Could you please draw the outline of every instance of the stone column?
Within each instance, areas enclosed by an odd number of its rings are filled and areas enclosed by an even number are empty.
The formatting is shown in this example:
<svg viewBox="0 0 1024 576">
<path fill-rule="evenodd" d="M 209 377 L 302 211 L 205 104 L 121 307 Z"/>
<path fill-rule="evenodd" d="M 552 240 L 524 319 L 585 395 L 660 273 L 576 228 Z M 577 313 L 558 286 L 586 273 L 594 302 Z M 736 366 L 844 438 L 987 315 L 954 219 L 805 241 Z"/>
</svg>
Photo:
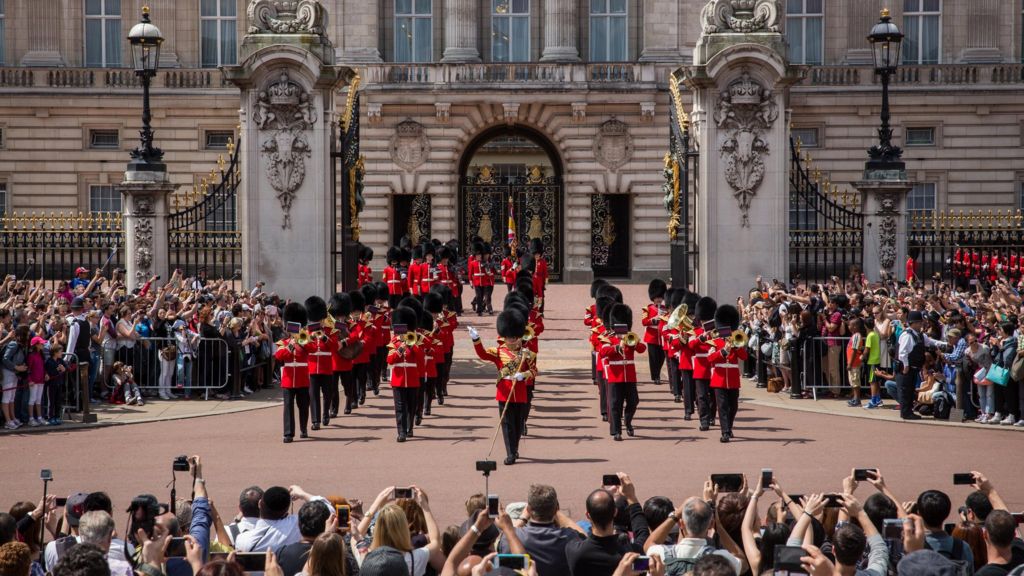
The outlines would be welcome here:
<svg viewBox="0 0 1024 576">
<path fill-rule="evenodd" d="M 27 22 L 31 22 L 32 32 L 28 34 L 28 50 L 20 61 L 20 66 L 55 67 L 64 67 L 66 63 L 60 51 L 60 35 L 62 28 L 62 20 L 64 13 L 61 0 L 30 0 L 21 4 L 27 11 Z"/>
<path fill-rule="evenodd" d="M 445 14 L 445 48 L 441 59 L 441 63 L 473 63 L 481 61 L 478 49 L 479 12 L 480 0 L 447 0 Z"/>
<path fill-rule="evenodd" d="M 166 172 L 146 172 L 130 171 L 125 173 L 125 180 L 117 187 L 123 196 L 126 272 L 127 289 L 130 291 L 142 286 L 151 277 L 158 274 L 166 278 L 170 277 L 167 216 L 168 218 L 167 197 L 179 186 L 168 181 Z"/>
<path fill-rule="evenodd" d="M 342 45 L 341 60 L 347 63 L 381 63 L 382 59 L 378 45 L 380 30 L 379 4 L 381 0 L 342 0 L 344 18 L 339 18 L 334 27 L 336 32 L 335 36 Z"/>
<path fill-rule="evenodd" d="M 906 280 L 905 267 L 897 264 L 905 261 L 907 256 L 907 225 L 904 213 L 905 197 L 914 184 L 906 179 L 906 173 L 900 170 L 898 174 L 879 174 L 866 171 L 864 180 L 852 183 L 861 192 L 864 202 L 863 271 L 871 281 L 881 280 L 882 271 L 901 281 Z"/>
<path fill-rule="evenodd" d="M 540 60 L 544 62 L 576 62 L 580 61 L 578 44 L 579 29 L 577 0 L 546 0 L 543 25 L 544 33 L 544 49 Z"/>
</svg>

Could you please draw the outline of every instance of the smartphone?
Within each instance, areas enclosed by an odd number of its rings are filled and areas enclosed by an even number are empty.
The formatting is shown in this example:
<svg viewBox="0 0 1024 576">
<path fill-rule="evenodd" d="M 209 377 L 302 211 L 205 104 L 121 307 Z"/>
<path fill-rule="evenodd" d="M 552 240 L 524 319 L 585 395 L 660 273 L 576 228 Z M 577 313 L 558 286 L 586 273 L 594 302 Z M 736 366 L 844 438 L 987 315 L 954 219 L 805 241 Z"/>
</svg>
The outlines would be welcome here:
<svg viewBox="0 0 1024 576">
<path fill-rule="evenodd" d="M 956 527 L 956 523 L 945 523 L 944 525 L 944 529 L 945 533 L 951 536 L 953 535 L 953 532 Z"/>
<path fill-rule="evenodd" d="M 632 570 L 635 572 L 644 572 L 648 571 L 650 566 L 650 562 L 649 557 L 645 556 L 639 556 L 633 560 L 632 565 Z"/>
<path fill-rule="evenodd" d="M 1012 516 L 1016 522 L 1017 525 L 1021 525 L 1024 524 L 1024 513 L 1011 513 Z"/>
<path fill-rule="evenodd" d="M 498 495 L 494 494 L 489 494 L 487 497 L 487 503 L 488 517 L 493 519 L 498 517 L 500 512 L 499 503 L 499 499 Z"/>
<path fill-rule="evenodd" d="M 266 554 L 265 552 L 254 552 L 250 553 L 235 553 L 235 559 L 241 566 L 245 572 L 265 572 Z"/>
<path fill-rule="evenodd" d="M 975 481 L 974 477 L 972 473 L 954 473 L 953 478 L 953 485 L 972 485 Z"/>
<path fill-rule="evenodd" d="M 790 501 L 802 506 L 802 504 L 801 500 L 803 499 L 804 495 L 805 494 L 788 494 Z"/>
<path fill-rule="evenodd" d="M 166 552 L 166 557 L 184 558 L 186 555 L 185 537 L 174 537 L 169 540 Z"/>
<path fill-rule="evenodd" d="M 827 494 L 824 496 L 825 504 L 825 508 L 839 508 L 843 506 L 842 500 L 842 496 L 840 494 L 836 494 Z"/>
<path fill-rule="evenodd" d="M 335 507 L 337 518 L 338 529 L 347 530 L 350 523 L 350 506 L 346 505 L 336 505 Z"/>
<path fill-rule="evenodd" d="M 903 519 L 896 518 L 894 519 L 885 519 L 883 523 L 883 538 L 891 540 L 902 541 L 903 537 L 904 523 Z"/>
<path fill-rule="evenodd" d="M 861 469 L 854 469 L 854 481 L 869 481 L 869 474 L 877 474 L 877 469 L 873 468 L 865 468 Z"/>
<path fill-rule="evenodd" d="M 49 469 L 42 469 L 40 472 L 40 479 L 46 481 L 52 480 L 53 478 L 52 471 Z"/>
<path fill-rule="evenodd" d="M 712 483 L 717 486 L 720 492 L 739 492 L 743 484 L 743 475 L 736 473 L 730 473 L 726 474 L 712 474 L 711 479 Z"/>
<path fill-rule="evenodd" d="M 493 567 L 496 568 L 502 567 L 514 570 L 528 570 L 530 563 L 529 555 L 523 554 L 499 554 L 494 558 Z"/>
<path fill-rule="evenodd" d="M 617 474 L 604 474 L 602 481 L 602 486 L 616 486 L 621 485 L 621 481 Z"/>
<path fill-rule="evenodd" d="M 773 478 L 773 470 L 769 468 L 764 468 L 761 472 L 761 482 L 763 487 L 767 488 L 771 485 Z"/>
<path fill-rule="evenodd" d="M 805 573 L 802 566 L 801 558 L 807 555 L 803 548 L 799 546 L 794 546 L 776 545 L 775 552 L 774 570 L 777 572 L 781 570 L 791 573 Z"/>
<path fill-rule="evenodd" d="M 56 501 L 56 506 L 58 507 L 62 507 L 66 506 L 68 498 L 64 497 L 65 498 L 57 498 Z"/>
<path fill-rule="evenodd" d="M 403 488 L 396 487 L 394 490 L 394 499 L 411 499 L 413 496 L 413 489 L 410 487 L 401 487 Z"/>
</svg>

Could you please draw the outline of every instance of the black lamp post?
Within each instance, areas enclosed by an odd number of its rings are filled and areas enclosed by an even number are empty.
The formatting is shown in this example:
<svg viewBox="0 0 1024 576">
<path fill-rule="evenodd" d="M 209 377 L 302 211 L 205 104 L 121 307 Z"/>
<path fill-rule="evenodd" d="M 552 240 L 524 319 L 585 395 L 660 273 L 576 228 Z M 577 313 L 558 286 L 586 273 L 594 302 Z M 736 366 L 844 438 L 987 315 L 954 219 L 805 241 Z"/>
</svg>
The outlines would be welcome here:
<svg viewBox="0 0 1024 576">
<path fill-rule="evenodd" d="M 872 146 L 868 151 L 870 159 L 866 164 L 867 170 L 905 170 L 905 164 L 901 161 L 902 149 L 891 144 L 892 130 L 890 126 L 889 95 L 889 79 L 896 71 L 899 64 L 901 44 L 904 36 L 897 26 L 893 23 L 888 9 L 882 9 L 879 23 L 875 24 L 867 38 L 871 45 L 875 72 L 881 76 L 882 92 L 881 126 L 878 130 L 879 144 Z"/>
<path fill-rule="evenodd" d="M 164 40 L 158 28 L 150 22 L 149 7 L 145 5 L 142 9 L 142 20 L 129 31 L 128 39 L 131 45 L 133 63 L 136 75 L 141 77 L 143 88 L 143 107 L 140 145 L 131 152 L 132 161 L 128 165 L 128 171 L 166 172 L 166 166 L 162 161 L 163 151 L 153 146 L 154 133 L 151 127 L 150 94 L 150 84 L 157 71 L 161 44 Z"/>
</svg>

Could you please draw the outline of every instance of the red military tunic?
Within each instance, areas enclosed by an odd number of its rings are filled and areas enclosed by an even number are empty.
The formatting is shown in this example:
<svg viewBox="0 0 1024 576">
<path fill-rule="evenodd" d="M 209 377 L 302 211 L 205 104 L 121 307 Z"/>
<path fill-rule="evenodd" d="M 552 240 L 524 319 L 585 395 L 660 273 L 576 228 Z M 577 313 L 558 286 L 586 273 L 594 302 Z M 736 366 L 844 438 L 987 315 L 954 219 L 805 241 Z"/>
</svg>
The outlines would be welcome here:
<svg viewBox="0 0 1024 576">
<path fill-rule="evenodd" d="M 603 360 L 606 367 L 606 377 L 609 383 L 637 383 L 635 360 L 636 354 L 643 354 L 646 350 L 646 345 L 640 341 L 635 348 L 624 346 L 620 352 L 619 345 L 622 340 L 618 337 L 614 337 L 602 345 L 598 352 L 599 359 Z"/>
<path fill-rule="evenodd" d="M 361 288 L 364 285 L 373 281 L 372 276 L 372 271 L 371 267 L 367 264 L 359 264 L 357 268 L 358 278 L 358 284 Z"/>
<path fill-rule="evenodd" d="M 693 376 L 696 379 L 709 379 L 711 375 L 710 365 L 708 359 L 708 352 L 710 349 L 709 343 L 701 342 L 699 338 L 703 333 L 703 327 L 695 327 L 693 336 L 690 339 L 687 344 L 692 354 Z"/>
<path fill-rule="evenodd" d="M 748 353 L 746 347 L 738 348 L 732 348 L 725 354 L 725 340 L 717 339 L 713 341 L 715 349 L 706 359 L 711 366 L 711 380 L 710 384 L 711 388 L 739 389 L 741 385 L 741 372 L 739 363 L 747 359 Z"/>
<path fill-rule="evenodd" d="M 413 260 L 409 266 L 407 276 L 407 282 L 410 292 L 415 295 L 419 295 L 421 287 L 421 279 L 420 274 L 421 270 L 419 261 Z"/>
<path fill-rule="evenodd" d="M 596 317 L 596 305 L 592 303 L 592 305 L 585 309 L 583 322 L 585 326 L 592 327 L 594 321 Z"/>
<path fill-rule="evenodd" d="M 470 284 L 474 287 L 482 286 L 482 279 L 485 275 L 482 270 L 479 258 L 471 257 L 468 262 L 468 268 L 467 272 L 469 276 Z"/>
<path fill-rule="evenodd" d="M 354 334 L 348 324 L 341 324 L 341 320 L 336 326 L 344 325 L 345 329 L 344 334 L 341 329 L 336 328 L 330 331 L 334 336 L 337 345 L 332 351 L 332 357 L 333 371 L 336 373 L 347 372 L 352 370 L 352 360 L 342 357 L 340 352 L 341 348 L 353 345 L 360 339 L 358 333 Z"/>
<path fill-rule="evenodd" d="M 338 343 L 336 333 L 333 332 L 329 333 L 325 332 L 323 337 L 312 337 L 304 348 L 307 353 L 308 370 L 310 375 L 330 375 L 334 373 L 334 360 L 333 362 L 334 351 L 338 349 Z"/>
<path fill-rule="evenodd" d="M 363 343 L 363 348 L 361 353 L 358 357 L 354 359 L 353 364 L 361 364 L 368 363 L 374 351 L 374 345 L 376 341 L 376 329 L 373 323 L 372 316 L 367 318 L 368 313 L 364 313 L 357 322 L 360 333 L 360 338 Z"/>
<path fill-rule="evenodd" d="M 481 283 L 480 285 L 485 287 L 494 286 L 495 273 L 493 267 L 489 261 L 480 262 L 480 268 L 482 275 L 480 278 Z"/>
<path fill-rule="evenodd" d="M 497 402 L 527 403 L 527 381 L 535 379 L 537 374 L 535 354 L 522 348 L 517 352 L 513 352 L 502 342 L 495 348 L 485 349 L 482 343 L 479 339 L 474 342 L 474 348 L 479 358 L 485 361 L 492 362 L 499 370 L 499 376 L 501 380 L 497 382 L 496 397 Z M 513 377 L 518 371 L 526 374 L 526 381 L 516 381 Z"/>
<path fill-rule="evenodd" d="M 500 270 L 502 281 L 507 284 L 515 284 L 516 272 L 512 260 L 508 257 L 506 257 L 501 261 Z"/>
<path fill-rule="evenodd" d="M 542 256 L 536 260 L 533 278 L 533 285 L 535 297 L 542 298 L 549 278 L 548 265 L 546 259 Z"/>
<path fill-rule="evenodd" d="M 433 285 L 438 281 L 439 272 L 436 265 L 432 266 L 426 262 L 420 264 L 420 275 L 421 293 L 424 294 L 428 293 Z"/>
<path fill-rule="evenodd" d="M 426 333 L 420 346 L 423 351 L 424 355 L 423 371 L 422 376 L 425 378 L 432 378 L 438 376 L 437 365 L 439 361 L 444 362 L 444 357 L 442 349 L 442 344 L 436 333 Z"/>
<path fill-rule="evenodd" d="M 656 305 L 651 303 L 642 310 L 641 324 L 645 327 L 645 332 L 643 342 L 647 344 L 660 344 L 659 330 L 659 326 L 662 322 L 660 315 L 660 308 Z"/>
<path fill-rule="evenodd" d="M 451 270 L 450 266 L 445 264 L 440 264 L 438 267 L 438 282 L 449 287 L 454 297 L 459 296 L 459 284 L 457 279 Z"/>
<path fill-rule="evenodd" d="M 393 338 L 388 346 L 389 352 L 386 360 L 391 369 L 390 384 L 392 388 L 419 388 L 421 383 L 421 368 L 424 362 L 424 354 L 420 346 L 406 346 L 400 335 Z"/>
<path fill-rule="evenodd" d="M 387 286 L 389 295 L 400 296 L 405 293 L 404 286 L 404 282 L 401 276 L 401 272 L 396 268 L 388 265 L 383 272 L 383 279 Z"/>
<path fill-rule="evenodd" d="M 694 355 L 693 351 L 689 348 L 690 333 L 678 332 L 675 339 L 678 344 L 678 366 L 680 370 L 691 371 L 695 370 L 693 361 Z"/>
<path fill-rule="evenodd" d="M 278 348 L 273 355 L 281 367 L 281 387 L 286 389 L 309 388 L 309 372 L 307 354 L 306 350 L 287 340 L 284 340 L 278 343 Z"/>
</svg>

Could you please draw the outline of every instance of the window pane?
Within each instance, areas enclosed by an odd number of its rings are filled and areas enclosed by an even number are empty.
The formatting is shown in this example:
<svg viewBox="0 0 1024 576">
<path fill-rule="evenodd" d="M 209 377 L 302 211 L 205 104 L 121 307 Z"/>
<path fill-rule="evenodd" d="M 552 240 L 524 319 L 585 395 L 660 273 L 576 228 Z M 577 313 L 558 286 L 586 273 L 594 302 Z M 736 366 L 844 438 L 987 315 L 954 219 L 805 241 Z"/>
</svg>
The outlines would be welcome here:
<svg viewBox="0 0 1024 576">
<path fill-rule="evenodd" d="M 906 17 L 904 21 L 904 30 L 905 36 L 902 51 L 902 59 L 904 63 L 916 64 L 919 60 L 919 48 L 917 40 L 919 33 L 919 17 Z"/>
<path fill-rule="evenodd" d="M 611 17 L 609 20 L 609 37 L 608 60 L 615 62 L 623 62 L 627 60 L 626 50 L 627 20 L 625 17 Z"/>
<path fill-rule="evenodd" d="M 617 14 L 622 14 L 626 13 L 627 9 L 627 5 L 626 0 L 610 0 L 610 12 Z"/>
<path fill-rule="evenodd" d="M 396 0 L 395 5 L 395 11 L 397 15 L 401 15 L 410 14 L 412 9 L 412 0 Z"/>
<path fill-rule="evenodd" d="M 529 14 L 529 0 L 513 0 L 512 5 L 512 9 L 513 13 L 522 14 Z"/>
<path fill-rule="evenodd" d="M 923 23 L 922 22 L 921 55 L 922 63 L 931 64 L 938 63 L 939 59 L 939 15 L 922 17 Z"/>
<path fill-rule="evenodd" d="M 425 15 L 431 15 L 431 0 L 416 0 L 416 14 Z"/>
<path fill-rule="evenodd" d="M 107 67 L 118 67 L 122 65 L 121 54 L 121 22 L 120 18 L 104 19 L 106 32 L 105 41 L 105 58 Z"/>
<path fill-rule="evenodd" d="M 804 49 L 803 40 L 803 18 L 787 18 L 786 23 L 786 35 L 788 43 L 788 59 L 795 63 L 803 63 L 803 53 Z"/>
<path fill-rule="evenodd" d="M 806 12 L 809 14 L 822 14 L 822 0 L 807 0 L 806 7 Z"/>
<path fill-rule="evenodd" d="M 231 17 L 236 16 L 236 4 L 235 0 L 221 0 L 220 5 L 220 16 L 225 17 Z"/>
<path fill-rule="evenodd" d="M 809 17 L 804 19 L 805 27 L 805 56 L 804 64 L 821 64 L 823 60 L 822 31 L 823 17 Z"/>
<path fill-rule="evenodd" d="M 803 13 L 803 0 L 787 0 L 787 14 L 799 14 Z"/>
<path fill-rule="evenodd" d="M 105 0 L 105 10 L 104 14 L 110 16 L 117 16 L 121 15 L 121 4 L 120 0 Z"/>
<path fill-rule="evenodd" d="M 103 23 L 101 19 L 87 19 L 85 29 L 86 40 L 85 51 L 85 67 L 98 67 L 102 66 L 102 27 Z"/>
<path fill-rule="evenodd" d="M 220 65 L 232 65 L 236 63 L 236 20 L 230 19 L 228 20 L 221 20 L 221 54 Z"/>
<path fill-rule="evenodd" d="M 395 59 L 399 62 L 408 62 L 412 61 L 412 24 L 410 18 L 396 18 L 395 31 Z"/>
<path fill-rule="evenodd" d="M 512 36 L 513 40 L 512 44 L 513 52 L 511 60 L 521 62 L 529 61 L 529 17 L 518 17 L 512 19 Z"/>
<path fill-rule="evenodd" d="M 590 32 L 590 57 L 592 61 L 599 62 L 608 60 L 606 48 L 607 46 L 607 17 L 599 17 L 595 16 L 591 17 Z"/>
<path fill-rule="evenodd" d="M 492 5 L 492 10 L 494 14 L 508 14 L 510 8 L 509 4 L 509 0 L 493 0 Z"/>
<path fill-rule="evenodd" d="M 499 62 L 507 62 L 509 57 L 509 19 L 504 17 L 499 18 L 492 18 L 492 60 Z"/>
<path fill-rule="evenodd" d="M 6 63 L 5 56 L 4 48 L 5 42 L 5 19 L 0 18 L 0 66 Z"/>
<path fill-rule="evenodd" d="M 200 3 L 201 16 L 217 16 L 217 4 L 218 0 L 201 0 Z"/>
<path fill-rule="evenodd" d="M 916 12 L 919 6 L 918 0 L 904 0 L 904 12 Z"/>
<path fill-rule="evenodd" d="M 604 13 L 607 9 L 607 0 L 591 0 L 591 14 L 600 13 Z"/>
<path fill-rule="evenodd" d="M 217 20 L 201 20 L 201 67 L 216 67 L 218 64 Z"/>
<path fill-rule="evenodd" d="M 923 11 L 930 12 L 940 12 L 940 0 L 924 0 L 923 5 Z"/>
<path fill-rule="evenodd" d="M 85 9 L 86 15 L 102 15 L 102 0 L 86 0 Z"/>
<path fill-rule="evenodd" d="M 0 14 L 3 14 L 5 10 L 5 4 L 4 0 L 0 0 Z"/>
<path fill-rule="evenodd" d="M 420 62 L 429 62 L 433 60 L 432 53 L 432 43 L 431 18 L 416 18 L 414 21 L 415 61 Z"/>
</svg>

